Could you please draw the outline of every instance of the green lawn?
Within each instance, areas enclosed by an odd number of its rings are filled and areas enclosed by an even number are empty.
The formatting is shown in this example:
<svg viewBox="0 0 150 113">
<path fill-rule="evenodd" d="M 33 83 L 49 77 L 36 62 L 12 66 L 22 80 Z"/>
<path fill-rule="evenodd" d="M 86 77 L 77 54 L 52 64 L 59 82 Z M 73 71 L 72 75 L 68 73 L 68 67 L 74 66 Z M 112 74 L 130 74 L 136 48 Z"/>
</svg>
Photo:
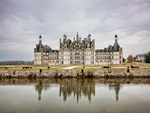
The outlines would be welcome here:
<svg viewBox="0 0 150 113">
<path fill-rule="evenodd" d="M 131 63 L 125 62 L 122 64 L 127 65 L 149 65 L 150 67 L 150 63 L 143 63 L 137 62 Z"/>
<path fill-rule="evenodd" d="M 112 68 L 103 68 L 103 65 L 94 65 L 92 66 L 86 65 L 84 69 L 127 69 L 128 67 L 131 68 L 131 62 L 130 64 L 118 65 L 110 65 L 108 66 Z M 150 69 L 150 65 L 139 65 L 139 69 Z M 83 66 L 78 66 L 74 68 L 72 69 L 83 69 Z M 136 69 L 138 68 L 133 68 Z M 136 65 L 136 64 L 135 63 L 135 65 Z"/>
<path fill-rule="evenodd" d="M 23 69 L 23 67 L 32 67 L 32 69 L 62 69 L 60 68 L 70 67 L 68 66 L 41 66 L 27 65 L 0 65 L 0 69 L 3 70 L 7 68 L 8 69 Z M 48 67 L 49 67 L 50 68 L 48 68 Z"/>
<path fill-rule="evenodd" d="M 59 69 L 67 67 L 70 67 L 68 66 L 42 66 L 28 65 L 0 65 L 0 70 L 3 70 L 7 68 L 8 69 L 24 69 L 21 67 L 32 67 L 32 69 Z M 85 65 L 85 68 L 83 68 L 83 65 L 79 65 L 81 66 L 78 66 L 72 69 L 107 69 L 105 68 L 101 68 L 104 66 L 102 65 L 95 65 L 93 66 Z M 112 67 L 108 69 L 127 69 L 127 67 L 131 68 L 131 64 L 132 63 L 125 63 L 122 65 L 109 65 L 109 67 Z M 150 64 L 146 63 L 140 63 L 139 68 L 142 69 L 150 69 Z M 139 64 L 133 63 L 132 62 L 133 65 L 137 65 Z"/>
</svg>

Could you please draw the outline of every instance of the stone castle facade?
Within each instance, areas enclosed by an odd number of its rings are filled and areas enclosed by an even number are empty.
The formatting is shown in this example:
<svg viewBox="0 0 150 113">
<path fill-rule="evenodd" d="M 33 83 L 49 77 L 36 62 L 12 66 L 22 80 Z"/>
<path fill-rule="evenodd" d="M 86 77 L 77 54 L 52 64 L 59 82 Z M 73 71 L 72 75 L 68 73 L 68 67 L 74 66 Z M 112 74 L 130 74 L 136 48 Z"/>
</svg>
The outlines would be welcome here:
<svg viewBox="0 0 150 113">
<path fill-rule="evenodd" d="M 48 46 L 47 45 L 43 46 L 42 41 L 42 36 L 39 36 L 39 44 L 36 44 L 36 48 L 34 48 L 34 65 L 106 65 L 119 64 L 123 64 L 123 51 L 122 47 L 119 46 L 118 41 L 117 35 L 115 35 L 115 42 L 113 46 L 111 45 L 108 46 L 108 48 L 100 49 L 95 49 L 95 39 L 91 40 L 91 35 L 89 34 L 86 39 L 85 37 L 82 41 L 81 38 L 81 36 L 80 38 L 77 32 L 76 38 L 73 39 L 73 41 L 69 39 L 68 40 L 66 35 L 63 36 L 63 40 L 60 39 L 59 48 L 59 50 L 53 50 Z"/>
</svg>

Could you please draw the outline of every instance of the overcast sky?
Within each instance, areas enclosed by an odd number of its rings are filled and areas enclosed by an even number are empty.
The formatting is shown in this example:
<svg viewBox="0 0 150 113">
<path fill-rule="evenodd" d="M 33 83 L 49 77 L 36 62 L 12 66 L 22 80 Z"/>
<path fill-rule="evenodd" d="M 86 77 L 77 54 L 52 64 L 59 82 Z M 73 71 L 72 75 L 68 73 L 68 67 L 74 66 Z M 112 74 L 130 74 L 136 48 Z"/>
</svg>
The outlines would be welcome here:
<svg viewBox="0 0 150 113">
<path fill-rule="evenodd" d="M 59 39 L 62 39 L 64 34 L 66 34 L 68 38 L 72 40 L 78 32 L 81 39 L 86 38 L 90 33 L 92 39 L 95 39 L 95 49 L 102 49 L 114 44 L 115 40 L 114 36 L 117 34 L 118 36 L 118 41 L 120 46 L 123 47 L 123 55 L 125 59 L 129 54 L 133 53 L 134 57 L 137 54 L 147 53 L 150 49 L 150 0 L 0 0 L 0 61 L 13 60 L 27 60 L 29 61 L 34 60 L 34 49 L 36 45 L 39 41 L 39 35 L 42 35 L 42 41 L 43 45 L 49 45 L 53 49 L 59 49 Z"/>
</svg>

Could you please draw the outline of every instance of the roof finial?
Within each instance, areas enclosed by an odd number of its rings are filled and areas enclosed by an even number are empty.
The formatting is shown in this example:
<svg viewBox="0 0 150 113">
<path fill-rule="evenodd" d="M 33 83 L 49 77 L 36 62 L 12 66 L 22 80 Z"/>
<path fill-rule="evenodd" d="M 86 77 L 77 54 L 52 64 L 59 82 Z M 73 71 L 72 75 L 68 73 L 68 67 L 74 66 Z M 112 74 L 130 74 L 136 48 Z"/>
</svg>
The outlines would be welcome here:
<svg viewBox="0 0 150 113">
<path fill-rule="evenodd" d="M 79 35 L 78 36 L 78 31 L 77 34 L 77 39 Z"/>
<path fill-rule="evenodd" d="M 117 36 L 118 37 L 116 33 L 115 38 L 115 42 L 116 44 L 118 40 Z"/>
<path fill-rule="evenodd" d="M 39 35 L 39 43 L 42 43 L 42 37 L 43 36 Z"/>
</svg>

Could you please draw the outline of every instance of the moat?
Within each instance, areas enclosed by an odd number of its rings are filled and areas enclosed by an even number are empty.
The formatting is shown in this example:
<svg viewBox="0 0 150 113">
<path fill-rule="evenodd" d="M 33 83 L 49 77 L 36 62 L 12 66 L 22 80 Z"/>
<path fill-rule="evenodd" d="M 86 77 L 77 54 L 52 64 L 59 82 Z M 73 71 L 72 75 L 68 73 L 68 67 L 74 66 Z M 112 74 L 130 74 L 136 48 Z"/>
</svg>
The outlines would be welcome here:
<svg viewBox="0 0 150 113">
<path fill-rule="evenodd" d="M 0 78 L 0 113 L 58 113 L 97 113 L 149 113 L 150 109 L 150 82 L 150 78 L 115 78 L 111 79 L 105 78 L 29 78 Z"/>
</svg>

